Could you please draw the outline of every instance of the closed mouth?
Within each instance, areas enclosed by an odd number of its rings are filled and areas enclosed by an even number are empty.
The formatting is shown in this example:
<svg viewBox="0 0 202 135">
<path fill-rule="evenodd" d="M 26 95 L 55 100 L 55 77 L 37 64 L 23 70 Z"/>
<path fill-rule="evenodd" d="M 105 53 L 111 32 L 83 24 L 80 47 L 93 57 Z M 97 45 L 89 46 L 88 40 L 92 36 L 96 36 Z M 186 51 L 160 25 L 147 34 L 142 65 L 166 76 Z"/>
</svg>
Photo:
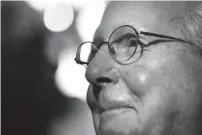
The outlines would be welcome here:
<svg viewBox="0 0 202 135">
<path fill-rule="evenodd" d="M 133 108 L 129 107 L 118 107 L 116 108 L 110 108 L 105 110 L 101 110 L 101 114 L 105 113 L 116 112 L 120 112 L 125 111 L 123 112 L 128 111 L 132 111 L 130 110 L 135 111 L 137 111 Z"/>
</svg>

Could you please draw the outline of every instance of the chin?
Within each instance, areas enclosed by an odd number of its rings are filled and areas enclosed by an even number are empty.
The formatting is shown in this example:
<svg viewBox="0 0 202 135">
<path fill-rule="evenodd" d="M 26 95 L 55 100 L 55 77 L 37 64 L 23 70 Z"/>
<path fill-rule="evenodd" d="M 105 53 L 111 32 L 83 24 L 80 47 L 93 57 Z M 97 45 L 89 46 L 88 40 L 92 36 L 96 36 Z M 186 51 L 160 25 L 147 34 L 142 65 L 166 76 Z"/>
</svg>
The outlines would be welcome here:
<svg viewBox="0 0 202 135">
<path fill-rule="evenodd" d="M 96 132 L 97 135 L 172 135 L 170 134 L 174 135 L 174 134 L 172 130 L 172 126 L 173 122 L 167 120 L 160 116 L 150 117 L 147 119 L 148 118 L 143 118 L 140 116 L 134 111 L 125 111 L 125 112 L 109 114 L 98 114 L 93 116 L 97 116 L 98 117 L 94 117 L 94 124 Z"/>
</svg>

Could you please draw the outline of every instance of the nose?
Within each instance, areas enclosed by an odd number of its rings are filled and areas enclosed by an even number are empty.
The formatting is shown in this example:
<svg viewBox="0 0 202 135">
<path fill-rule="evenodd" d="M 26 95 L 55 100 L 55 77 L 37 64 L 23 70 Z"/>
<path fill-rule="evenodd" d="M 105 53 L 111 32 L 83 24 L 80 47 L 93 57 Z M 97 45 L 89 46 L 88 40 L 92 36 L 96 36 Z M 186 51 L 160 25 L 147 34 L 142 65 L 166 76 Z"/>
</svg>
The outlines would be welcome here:
<svg viewBox="0 0 202 135">
<path fill-rule="evenodd" d="M 118 80 L 118 74 L 116 70 L 115 62 L 111 56 L 110 55 L 108 51 L 108 50 L 107 46 L 103 46 L 97 53 L 89 64 L 85 74 L 86 78 L 92 85 L 96 86 L 103 87 L 107 85 L 116 83 Z"/>
<path fill-rule="evenodd" d="M 86 73 L 86 78 L 91 84 L 89 87 L 87 95 L 87 102 L 91 110 L 100 113 L 105 110 L 112 108 L 118 108 L 123 107 L 136 108 L 137 99 L 135 95 L 134 97 L 133 95 L 123 80 L 120 71 L 121 73 L 121 65 L 118 64 L 110 55 L 107 47 L 103 47 L 105 48 L 100 49 L 92 60 L 89 64 Z"/>
</svg>

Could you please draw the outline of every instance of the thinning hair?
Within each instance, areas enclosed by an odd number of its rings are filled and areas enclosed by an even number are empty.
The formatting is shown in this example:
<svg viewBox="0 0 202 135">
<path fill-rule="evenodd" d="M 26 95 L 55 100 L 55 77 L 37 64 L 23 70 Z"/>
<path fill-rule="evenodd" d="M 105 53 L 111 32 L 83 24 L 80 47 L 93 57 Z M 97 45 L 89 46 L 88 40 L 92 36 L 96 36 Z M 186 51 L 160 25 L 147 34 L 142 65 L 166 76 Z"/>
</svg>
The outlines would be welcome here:
<svg viewBox="0 0 202 135">
<path fill-rule="evenodd" d="M 197 46 L 198 52 L 199 50 L 200 55 L 202 55 L 202 2 L 200 1 L 186 1 L 185 3 L 185 7 L 183 11 L 179 16 L 178 14 L 178 19 L 180 19 L 179 24 L 180 22 L 181 27 L 181 31 L 184 36 L 185 36 L 186 40 L 190 41 L 192 43 Z"/>
</svg>

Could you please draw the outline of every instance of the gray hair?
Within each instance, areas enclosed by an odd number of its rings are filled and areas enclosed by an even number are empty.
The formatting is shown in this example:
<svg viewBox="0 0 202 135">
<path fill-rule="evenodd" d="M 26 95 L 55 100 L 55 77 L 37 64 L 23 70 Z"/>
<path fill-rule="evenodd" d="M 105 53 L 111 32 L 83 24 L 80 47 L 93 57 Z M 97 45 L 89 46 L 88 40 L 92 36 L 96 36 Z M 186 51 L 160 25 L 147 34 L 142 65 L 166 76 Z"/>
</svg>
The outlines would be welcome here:
<svg viewBox="0 0 202 135">
<path fill-rule="evenodd" d="M 190 41 L 192 43 L 197 46 L 197 48 L 200 54 L 202 54 L 202 2 L 200 1 L 186 1 L 185 4 L 185 8 L 181 14 L 177 16 L 181 19 L 180 20 L 181 30 L 183 34 L 184 35 L 185 35 L 186 40 Z"/>
</svg>

